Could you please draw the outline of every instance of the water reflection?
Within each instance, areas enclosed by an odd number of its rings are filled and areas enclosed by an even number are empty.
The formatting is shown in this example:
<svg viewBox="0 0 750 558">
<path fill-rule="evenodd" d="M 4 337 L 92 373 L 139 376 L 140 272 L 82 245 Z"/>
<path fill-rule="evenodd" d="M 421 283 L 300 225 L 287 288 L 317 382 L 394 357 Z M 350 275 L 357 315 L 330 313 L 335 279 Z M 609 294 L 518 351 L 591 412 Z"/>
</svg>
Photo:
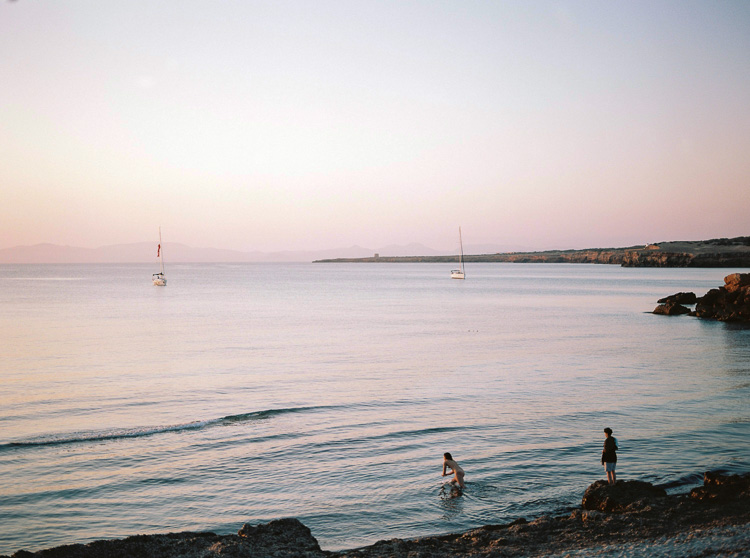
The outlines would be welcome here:
<svg viewBox="0 0 750 558">
<path fill-rule="evenodd" d="M 450 482 L 442 483 L 439 493 L 440 501 L 440 507 L 442 511 L 442 519 L 448 521 L 455 519 L 463 513 L 464 507 L 463 491 L 459 486 Z"/>
</svg>

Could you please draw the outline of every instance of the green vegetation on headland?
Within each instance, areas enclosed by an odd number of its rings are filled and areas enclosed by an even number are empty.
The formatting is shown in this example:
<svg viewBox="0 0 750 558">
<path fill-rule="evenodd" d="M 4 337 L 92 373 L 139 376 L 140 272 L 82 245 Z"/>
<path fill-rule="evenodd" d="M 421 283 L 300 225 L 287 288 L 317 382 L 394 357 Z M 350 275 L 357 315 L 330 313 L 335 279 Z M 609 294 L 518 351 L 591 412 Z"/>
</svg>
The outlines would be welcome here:
<svg viewBox="0 0 750 558">
<path fill-rule="evenodd" d="M 555 263 L 582 263 L 613 264 L 628 267 L 750 267 L 750 237 L 725 238 L 700 241 L 679 241 L 665 242 L 622 248 L 597 248 L 578 250 L 553 250 L 537 252 L 515 252 L 477 255 L 464 255 L 464 262 Z M 345 258 L 316 260 L 316 263 L 343 263 L 348 262 L 371 263 L 413 263 L 424 262 L 445 263 L 457 261 L 457 256 L 420 256 L 392 257 L 375 255 L 367 258 Z"/>
</svg>

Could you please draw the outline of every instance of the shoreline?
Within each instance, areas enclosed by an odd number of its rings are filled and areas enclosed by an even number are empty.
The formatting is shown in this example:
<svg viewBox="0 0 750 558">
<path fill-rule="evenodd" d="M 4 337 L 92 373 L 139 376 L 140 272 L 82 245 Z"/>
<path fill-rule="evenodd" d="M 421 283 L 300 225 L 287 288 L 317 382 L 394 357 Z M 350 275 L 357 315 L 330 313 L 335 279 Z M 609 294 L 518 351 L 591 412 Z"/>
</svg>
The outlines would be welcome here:
<svg viewBox="0 0 750 558">
<path fill-rule="evenodd" d="M 704 484 L 687 494 L 667 495 L 664 489 L 642 481 L 624 480 L 611 487 L 604 481 L 598 481 L 586 488 L 581 506 L 568 515 L 556 516 L 544 515 L 531 521 L 521 518 L 504 525 L 488 525 L 460 533 L 405 539 L 382 540 L 369 546 L 339 551 L 322 550 L 308 527 L 292 517 L 254 526 L 246 524 L 234 535 L 187 532 L 158 535 L 137 535 L 125 538 L 61 546 L 33 552 L 18 550 L 10 558 L 92 558 L 101 556 L 116 557 L 232 557 L 381 558 L 397 556 L 444 558 L 459 556 L 698 556 L 712 555 L 737 556 L 750 552 L 750 474 L 729 475 L 707 472 L 704 476 Z"/>
<path fill-rule="evenodd" d="M 554 250 L 531 252 L 515 252 L 473 255 L 463 255 L 463 263 L 578 263 L 619 265 L 623 267 L 651 267 L 750 268 L 750 237 L 737 237 L 730 239 L 716 239 L 701 241 L 677 241 L 619 248 L 595 248 L 575 250 Z M 316 260 L 312 263 L 456 263 L 458 256 L 381 256 L 377 254 L 366 258 L 336 258 Z"/>
</svg>

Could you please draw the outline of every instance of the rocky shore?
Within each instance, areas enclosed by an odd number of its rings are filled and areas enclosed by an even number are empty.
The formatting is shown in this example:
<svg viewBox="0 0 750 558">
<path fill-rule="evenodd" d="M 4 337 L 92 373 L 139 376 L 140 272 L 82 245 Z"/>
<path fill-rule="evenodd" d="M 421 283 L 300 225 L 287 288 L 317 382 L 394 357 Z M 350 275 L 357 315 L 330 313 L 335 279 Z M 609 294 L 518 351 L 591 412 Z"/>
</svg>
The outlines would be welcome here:
<svg viewBox="0 0 750 558">
<path fill-rule="evenodd" d="M 750 273 L 735 273 L 724 277 L 725 284 L 718 288 L 709 290 L 703 297 L 697 297 L 693 292 L 682 292 L 657 300 L 659 304 L 652 313 L 672 316 L 686 314 L 702 318 L 730 322 L 750 322 Z M 695 309 L 691 310 L 683 305 L 692 305 L 695 304 Z"/>
<path fill-rule="evenodd" d="M 523 517 L 506 525 L 489 525 L 462 533 L 406 540 L 398 539 L 380 541 L 370 546 L 337 552 L 323 551 L 309 529 L 296 519 L 283 519 L 255 526 L 244 525 L 235 536 L 188 532 L 162 535 L 141 535 L 121 539 L 63 546 L 36 552 L 17 551 L 12 558 L 108 558 L 152 557 L 175 558 L 249 557 L 258 558 L 370 558 L 407 557 L 414 558 L 536 556 L 743 556 L 750 554 L 750 474 L 730 476 L 707 472 L 704 476 L 704 485 L 682 495 L 667 495 L 663 489 L 641 481 L 621 481 L 612 487 L 604 481 L 596 481 L 584 492 L 581 507 L 564 516 L 542 516 L 529 521 Z"/>
<path fill-rule="evenodd" d="M 587 263 L 620 265 L 624 267 L 750 267 L 750 237 L 737 237 L 695 241 L 684 241 L 664 242 L 621 248 L 597 248 L 578 250 L 556 250 L 532 252 L 519 252 L 473 255 L 464 255 L 464 262 L 470 263 L 483 262 L 528 263 Z M 458 256 L 425 256 L 389 257 L 384 255 L 367 258 L 345 258 L 318 260 L 317 263 L 342 263 L 347 262 L 370 263 L 418 263 L 422 262 L 445 263 L 454 263 Z"/>
</svg>

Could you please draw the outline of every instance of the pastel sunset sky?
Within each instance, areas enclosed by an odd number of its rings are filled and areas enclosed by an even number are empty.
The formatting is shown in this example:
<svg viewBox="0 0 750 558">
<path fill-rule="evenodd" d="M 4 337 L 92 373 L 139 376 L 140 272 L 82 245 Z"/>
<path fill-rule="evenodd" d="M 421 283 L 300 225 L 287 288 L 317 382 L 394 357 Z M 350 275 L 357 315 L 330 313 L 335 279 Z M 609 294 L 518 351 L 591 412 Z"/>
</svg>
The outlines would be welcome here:
<svg viewBox="0 0 750 558">
<path fill-rule="evenodd" d="M 166 241 L 243 250 L 312 250 L 357 244 L 371 247 L 418 242 L 434 248 L 455 247 L 460 224 L 466 241 L 536 249 L 624 246 L 667 240 L 693 240 L 750 234 L 750 1 L 442 1 L 64 0 L 0 1 L 0 248 L 46 242 L 86 247 L 155 240 L 161 225 Z"/>
</svg>

